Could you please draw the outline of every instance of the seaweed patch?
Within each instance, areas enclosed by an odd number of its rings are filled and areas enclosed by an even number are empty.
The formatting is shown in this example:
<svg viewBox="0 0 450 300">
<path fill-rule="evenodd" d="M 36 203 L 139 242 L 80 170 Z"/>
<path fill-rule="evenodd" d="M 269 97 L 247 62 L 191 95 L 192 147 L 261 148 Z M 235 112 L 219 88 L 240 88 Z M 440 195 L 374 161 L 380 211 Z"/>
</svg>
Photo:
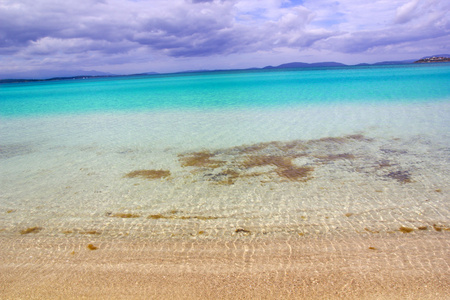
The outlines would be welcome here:
<svg viewBox="0 0 450 300">
<path fill-rule="evenodd" d="M 245 168 L 249 168 L 265 166 L 274 166 L 281 169 L 286 168 L 288 168 L 292 166 L 292 161 L 289 157 L 269 155 L 256 155 L 252 156 L 248 156 L 240 165 Z"/>
<path fill-rule="evenodd" d="M 388 177 L 396 180 L 400 182 L 401 183 L 409 183 L 413 182 L 413 181 L 409 172 L 407 171 L 395 171 L 387 174 L 386 177 Z"/>
<path fill-rule="evenodd" d="M 204 150 L 179 154 L 178 159 L 180 166 L 189 170 L 183 174 L 194 182 L 202 181 L 222 185 L 233 185 L 238 182 L 244 182 L 248 180 L 258 180 L 263 184 L 271 181 L 278 182 L 288 181 L 295 182 L 306 182 L 315 178 L 315 171 L 319 168 L 330 168 L 326 171 L 318 174 L 331 174 L 341 171 L 350 173 L 355 172 L 362 173 L 368 176 L 394 180 L 403 184 L 415 182 L 409 170 L 401 170 L 399 162 L 393 157 L 385 157 L 392 152 L 382 148 L 366 147 L 367 143 L 374 140 L 359 134 L 337 137 L 326 137 L 307 141 L 297 140 L 284 142 L 280 141 L 266 142 L 215 150 Z M 172 173 L 168 170 L 136 170 L 125 175 L 126 179 L 139 177 L 149 179 L 158 179 L 170 177 Z M 174 218 L 174 216 L 163 215 L 159 218 Z M 156 214 L 149 218 L 157 218 Z M 398 151 L 394 151 L 397 156 Z"/>
<path fill-rule="evenodd" d="M 87 247 L 89 250 L 96 250 L 99 248 L 97 247 L 92 244 L 88 244 Z"/>
<path fill-rule="evenodd" d="M 177 210 L 173 210 L 166 214 L 153 214 L 148 216 L 147 218 L 156 220 L 161 219 L 173 219 L 188 220 L 192 219 L 203 220 L 214 220 L 219 218 L 220 217 L 211 216 L 191 215 L 179 215 Z"/>
<path fill-rule="evenodd" d="M 117 213 L 113 214 L 110 214 L 110 217 L 121 218 L 139 218 L 140 216 L 141 215 L 130 213 Z"/>
<path fill-rule="evenodd" d="M 433 227 L 436 231 L 440 231 L 439 232 L 443 230 L 446 231 L 450 231 L 450 228 L 448 227 L 438 225 L 434 224 L 433 223 Z"/>
<path fill-rule="evenodd" d="M 166 170 L 137 170 L 128 173 L 123 177 L 128 178 L 133 178 L 140 177 L 148 179 L 159 179 L 168 177 L 171 175 L 170 171 Z"/>
<path fill-rule="evenodd" d="M 240 164 L 237 165 L 242 168 L 247 169 L 258 167 L 275 167 L 275 173 L 280 177 L 286 178 L 290 180 L 303 181 L 310 179 L 310 174 L 315 168 L 307 166 L 305 167 L 300 167 L 293 164 L 292 160 L 297 156 L 290 156 L 258 155 L 253 156 L 247 156 L 245 160 Z M 272 171 L 268 171 L 265 173 L 269 173 Z M 262 173 L 257 173 L 255 174 L 259 175 Z"/>
<path fill-rule="evenodd" d="M 251 233 L 251 231 L 243 228 L 237 228 L 235 231 L 235 233 L 239 234 L 240 233 L 244 235 L 250 235 Z"/>
<path fill-rule="evenodd" d="M 100 235 L 101 233 L 101 232 L 94 230 L 90 230 L 86 231 L 81 231 L 77 233 L 82 234 L 96 235 Z"/>
<path fill-rule="evenodd" d="M 179 156 L 182 167 L 196 167 L 193 171 L 194 174 L 202 173 L 203 180 L 214 182 L 218 184 L 228 185 L 232 185 L 240 178 L 249 178 L 272 174 L 278 175 L 278 177 L 287 179 L 293 181 L 305 181 L 311 179 L 311 172 L 315 169 L 310 166 L 298 166 L 293 163 L 293 159 L 307 155 L 302 150 L 296 151 L 297 143 L 292 142 L 286 145 L 279 142 L 274 142 L 270 143 L 265 143 L 248 146 L 237 147 L 226 150 L 219 151 L 215 154 L 210 152 L 196 152 Z M 220 160 L 216 158 L 217 153 L 221 153 L 221 157 L 227 160 Z"/>
<path fill-rule="evenodd" d="M 283 142 L 279 141 L 265 142 L 217 150 L 213 152 L 205 150 L 198 152 L 186 153 L 178 155 L 182 167 L 190 167 L 195 181 L 199 180 L 208 181 L 218 184 L 227 185 L 235 184 L 238 180 L 261 177 L 260 182 L 264 183 L 275 180 L 286 180 L 300 182 L 305 182 L 314 178 L 313 173 L 316 167 L 325 163 L 340 160 L 355 160 L 360 157 L 348 151 L 354 150 L 352 143 L 372 141 L 363 135 L 357 134 L 340 137 L 327 137 L 308 141 L 296 140 Z"/>
<path fill-rule="evenodd" d="M 37 233 L 42 230 L 42 228 L 40 227 L 31 227 L 20 231 L 20 235 L 21 234 Z"/>
<path fill-rule="evenodd" d="M 401 226 L 399 229 L 400 232 L 405 233 L 409 233 L 414 231 L 414 229 L 412 228 Z"/>
<path fill-rule="evenodd" d="M 282 168 L 276 171 L 277 174 L 281 177 L 283 177 L 289 179 L 289 180 L 304 181 L 311 179 L 310 174 L 314 169 L 313 167 L 296 167 L 292 166 L 287 168 Z"/>
<path fill-rule="evenodd" d="M 207 151 L 203 151 L 205 152 L 196 152 L 185 155 L 180 155 L 180 159 L 182 167 L 196 167 L 213 168 L 217 168 L 224 165 L 226 163 L 223 161 L 212 159 L 215 155 Z"/>
</svg>

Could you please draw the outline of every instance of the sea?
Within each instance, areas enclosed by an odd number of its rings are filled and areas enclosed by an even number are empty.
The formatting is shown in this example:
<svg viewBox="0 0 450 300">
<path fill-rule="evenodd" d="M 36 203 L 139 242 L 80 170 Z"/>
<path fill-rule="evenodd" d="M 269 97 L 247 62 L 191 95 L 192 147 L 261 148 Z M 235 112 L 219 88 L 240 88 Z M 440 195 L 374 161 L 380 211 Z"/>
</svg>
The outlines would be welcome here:
<svg viewBox="0 0 450 300">
<path fill-rule="evenodd" d="M 450 229 L 450 63 L 431 64 L 205 72 L 6 83 L 0 85 L 0 235 L 11 239 L 29 236 L 76 238 L 81 236 L 96 240 L 218 240 L 350 236 L 368 234 L 401 234 L 412 231 Z"/>
</svg>

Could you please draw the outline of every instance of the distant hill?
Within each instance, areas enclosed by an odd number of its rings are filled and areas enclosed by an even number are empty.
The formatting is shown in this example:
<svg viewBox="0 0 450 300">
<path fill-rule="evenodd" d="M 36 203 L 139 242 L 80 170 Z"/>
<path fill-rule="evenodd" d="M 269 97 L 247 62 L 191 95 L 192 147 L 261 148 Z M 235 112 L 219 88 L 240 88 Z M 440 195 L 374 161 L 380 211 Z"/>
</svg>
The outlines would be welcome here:
<svg viewBox="0 0 450 300">
<path fill-rule="evenodd" d="M 409 59 L 411 60 L 394 61 L 388 61 L 378 62 L 371 65 L 389 65 L 406 64 L 410 64 L 417 60 L 413 59 Z"/>
<path fill-rule="evenodd" d="M 297 68 L 305 68 L 324 67 L 331 67 L 348 66 L 346 65 L 341 63 L 335 62 L 322 62 L 314 63 L 294 62 L 290 62 L 292 63 L 288 63 L 282 64 L 278 66 L 267 66 L 262 69 L 276 69 Z"/>
<path fill-rule="evenodd" d="M 299 68 L 304 68 L 325 67 L 335 67 L 350 66 L 348 65 L 337 62 L 322 62 L 314 63 L 294 62 L 290 62 L 292 63 L 287 63 L 276 66 L 267 66 L 262 69 L 276 69 Z M 391 61 L 387 61 L 377 62 L 372 64 L 366 63 L 361 63 L 353 66 L 367 66 L 390 65 L 412 64 L 419 60 L 415 59 L 407 59 L 409 60 Z M 442 54 L 438 55 L 434 55 L 421 58 L 421 60 L 425 60 L 430 59 L 433 57 L 443 57 L 450 58 L 450 54 Z M 443 61 L 445 60 L 438 60 Z"/>
</svg>

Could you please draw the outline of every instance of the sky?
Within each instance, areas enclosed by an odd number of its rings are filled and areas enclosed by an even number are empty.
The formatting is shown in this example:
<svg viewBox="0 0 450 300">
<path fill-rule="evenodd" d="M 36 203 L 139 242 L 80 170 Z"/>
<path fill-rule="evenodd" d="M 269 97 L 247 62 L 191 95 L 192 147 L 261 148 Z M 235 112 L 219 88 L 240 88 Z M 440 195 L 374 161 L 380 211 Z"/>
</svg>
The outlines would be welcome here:
<svg viewBox="0 0 450 300">
<path fill-rule="evenodd" d="M 119 74 L 154 72 L 166 73 L 190 70 L 227 69 L 272 66 L 290 62 L 312 62 L 335 61 L 347 64 L 372 63 L 381 61 L 414 59 L 429 55 L 450 53 L 450 0 L 248 0 L 11 0 L 0 0 L 0 78 L 6 78 L 19 74 L 61 74 L 72 70 L 97 71 Z"/>
</svg>

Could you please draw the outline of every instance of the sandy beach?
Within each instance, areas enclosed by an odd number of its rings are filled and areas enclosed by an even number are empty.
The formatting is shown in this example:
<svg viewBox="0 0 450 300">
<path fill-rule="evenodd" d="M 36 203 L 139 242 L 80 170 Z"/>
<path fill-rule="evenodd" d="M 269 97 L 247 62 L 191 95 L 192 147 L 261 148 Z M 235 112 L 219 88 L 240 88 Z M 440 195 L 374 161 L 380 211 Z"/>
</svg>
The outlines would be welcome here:
<svg viewBox="0 0 450 300">
<path fill-rule="evenodd" d="M 316 237 L 296 237 L 281 239 L 255 239 L 245 236 L 226 242 L 194 239 L 170 242 L 103 240 L 99 238 L 86 237 L 74 239 L 24 235 L 14 238 L 1 237 L 0 248 L 0 288 L 2 299 L 236 299 L 447 299 L 450 292 L 450 258 L 449 254 L 450 236 L 448 229 L 439 231 L 431 229 L 407 233 L 380 234 L 366 233 L 344 238 L 328 236 Z"/>
</svg>

